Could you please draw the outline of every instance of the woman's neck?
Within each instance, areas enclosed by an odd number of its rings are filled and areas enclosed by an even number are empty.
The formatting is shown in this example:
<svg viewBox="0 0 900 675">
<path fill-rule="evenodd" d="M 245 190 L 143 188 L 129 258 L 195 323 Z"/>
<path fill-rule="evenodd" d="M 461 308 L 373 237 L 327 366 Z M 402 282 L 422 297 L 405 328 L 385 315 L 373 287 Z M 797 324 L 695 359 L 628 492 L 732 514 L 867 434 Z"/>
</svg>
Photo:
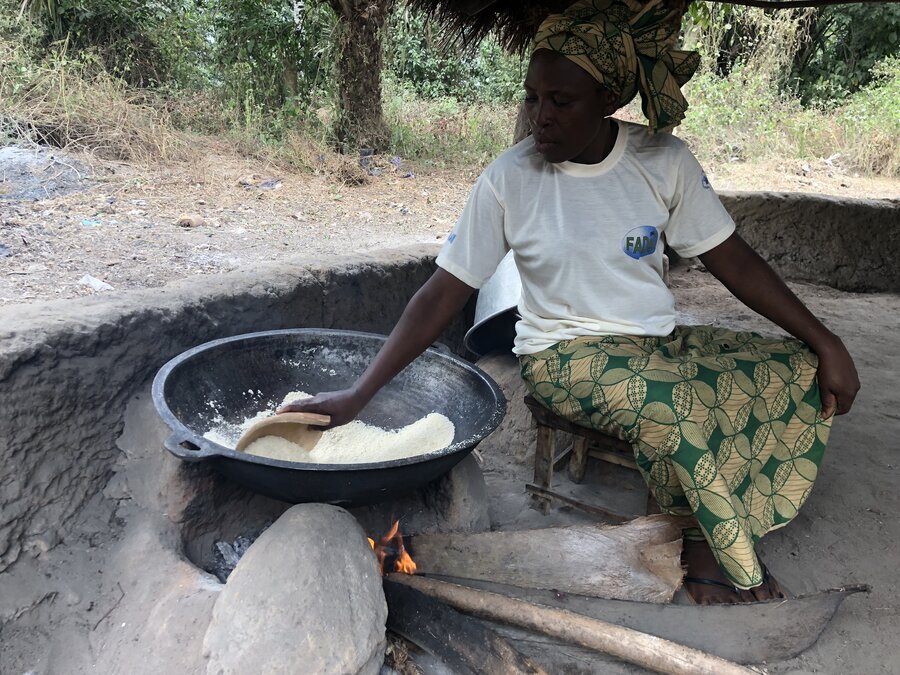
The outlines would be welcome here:
<svg viewBox="0 0 900 675">
<path fill-rule="evenodd" d="M 619 125 L 611 118 L 608 117 L 603 119 L 601 126 L 593 143 L 582 153 L 577 157 L 570 160 L 574 163 L 585 164 L 597 164 L 603 161 L 612 151 L 617 139 L 619 131 Z"/>
</svg>

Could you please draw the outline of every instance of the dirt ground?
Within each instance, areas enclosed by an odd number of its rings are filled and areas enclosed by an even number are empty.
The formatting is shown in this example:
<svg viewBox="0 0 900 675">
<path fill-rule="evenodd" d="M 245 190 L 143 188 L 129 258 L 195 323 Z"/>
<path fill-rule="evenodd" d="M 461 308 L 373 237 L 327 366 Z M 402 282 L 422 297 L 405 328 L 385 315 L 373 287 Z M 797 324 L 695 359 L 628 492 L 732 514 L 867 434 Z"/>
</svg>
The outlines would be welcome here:
<svg viewBox="0 0 900 675">
<path fill-rule="evenodd" d="M 479 168 L 449 170 L 377 161 L 379 172 L 358 186 L 326 174 L 292 173 L 234 156 L 210 156 L 195 164 L 148 168 L 42 151 L 30 154 L 0 153 L 0 306 L 163 285 L 173 280 L 240 269 L 252 270 L 256 264 L 307 253 L 322 258 L 335 254 L 442 240 L 452 227 Z M 819 480 L 809 502 L 791 526 L 770 535 L 762 543 L 762 554 L 776 576 L 797 595 L 856 582 L 872 584 L 872 594 L 849 599 L 813 648 L 792 661 L 768 665 L 771 673 L 900 673 L 896 637 L 900 627 L 900 597 L 893 577 L 900 557 L 900 497 L 897 486 L 899 425 L 895 389 L 900 351 L 896 337 L 900 304 L 897 295 L 844 293 L 817 286 L 793 284 L 800 297 L 846 341 L 859 366 L 863 387 L 852 414 L 837 420 Z M 15 665 L 12 672 L 58 673 L 95 672 L 102 654 L 107 672 L 134 672 L 144 656 L 132 648 L 137 623 L 165 586 L 159 578 L 141 572 L 161 560 L 176 565 L 174 548 L 161 550 L 148 538 L 147 514 L 127 505 L 112 485 L 83 512 L 80 532 L 35 562 L 18 567 L 13 584 L 24 608 L 0 639 L 0 661 Z M 899 198 L 900 181 L 857 177 L 821 162 L 757 166 L 734 164 L 711 168 L 710 177 L 718 189 L 762 189 L 817 192 L 854 197 Z M 672 281 L 685 321 L 771 331 L 772 327 L 741 306 L 707 274 L 681 270 Z M 521 485 L 529 467 L 500 461 L 487 474 L 498 523 L 545 520 L 524 507 Z M 206 617 L 209 597 L 191 588 L 191 617 Z M 632 668 L 605 662 L 597 672 L 636 672 Z M 182 216 L 203 218 L 202 224 L 177 225 Z M 174 656 L 185 646 L 167 645 Z"/>
<path fill-rule="evenodd" d="M 452 227 L 481 168 L 439 169 L 411 164 L 399 158 L 377 158 L 368 171 L 350 171 L 350 182 L 334 174 L 293 173 L 256 161 L 228 155 L 206 156 L 194 163 L 147 167 L 104 161 L 36 148 L 0 149 L 0 306 L 42 299 L 64 299 L 125 289 L 161 286 L 176 279 L 236 270 L 252 270 L 257 263 L 306 254 L 321 256 L 443 240 Z M 709 167 L 710 176 L 717 189 L 815 192 L 851 197 L 900 198 L 900 180 L 860 177 L 822 160 L 814 163 L 787 161 L 770 165 L 727 164 Z"/>
<path fill-rule="evenodd" d="M 0 595 L 0 606 L 20 607 L 0 634 L 0 672 L 45 674 L 148 672 L 145 664 L 165 658 L 167 667 L 152 672 L 205 672 L 198 665 L 199 647 L 216 591 L 177 553 L 177 538 L 165 512 L 178 497 L 160 492 L 168 456 L 158 450 L 167 432 L 144 391 L 130 403 L 120 444 L 123 453 L 108 486 L 80 514 L 75 528 L 35 559 L 24 559 L 3 578 L 13 597 Z M 900 630 L 900 595 L 894 579 L 900 552 L 900 495 L 897 489 L 899 421 L 895 390 L 900 360 L 900 343 L 896 340 L 900 302 L 897 294 L 855 294 L 807 284 L 791 284 L 792 288 L 822 320 L 845 340 L 858 365 L 863 387 L 851 413 L 836 420 L 817 484 L 806 506 L 789 526 L 770 534 L 761 542 L 761 554 L 778 579 L 797 595 L 853 583 L 870 583 L 873 592 L 848 599 L 812 648 L 790 661 L 763 665 L 759 671 L 782 675 L 817 673 L 865 675 L 899 673 L 896 636 Z M 556 508 L 546 517 L 528 508 L 523 486 L 531 470 L 519 448 L 508 447 L 505 453 L 488 454 L 483 460 L 494 528 L 549 526 L 577 522 L 577 514 Z M 672 284 L 684 322 L 713 323 L 735 328 L 774 332 L 772 325 L 748 311 L 709 275 L 682 265 L 673 271 Z M 566 672 L 631 674 L 645 671 L 594 655 Z"/>
</svg>

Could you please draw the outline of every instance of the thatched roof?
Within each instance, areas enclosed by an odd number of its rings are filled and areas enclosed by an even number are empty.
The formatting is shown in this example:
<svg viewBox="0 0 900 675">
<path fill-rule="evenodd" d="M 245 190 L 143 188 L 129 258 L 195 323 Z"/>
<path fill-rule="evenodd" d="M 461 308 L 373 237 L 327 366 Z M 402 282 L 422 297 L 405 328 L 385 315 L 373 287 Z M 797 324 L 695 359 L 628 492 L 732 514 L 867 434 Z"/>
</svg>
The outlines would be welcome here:
<svg viewBox="0 0 900 675">
<path fill-rule="evenodd" d="M 493 30 L 504 48 L 511 52 L 524 54 L 541 22 L 551 13 L 560 13 L 575 0 L 408 0 L 411 6 L 424 12 L 444 28 L 448 41 L 466 46 L 475 46 Z M 718 4 L 731 4 L 773 9 L 786 9 L 844 4 L 860 4 L 864 2 L 889 3 L 899 0 L 729 0 Z M 669 7 L 678 11 L 677 17 L 681 17 L 693 0 L 664 0 Z M 717 0 L 706 0 L 716 4 Z"/>
<path fill-rule="evenodd" d="M 501 45 L 508 51 L 521 54 L 526 51 L 541 22 L 551 13 L 559 13 L 572 4 L 572 0 L 410 0 L 411 5 L 427 14 L 445 29 L 447 40 L 466 46 L 476 45 L 493 30 Z M 691 0 L 667 0 L 666 4 L 673 9 L 677 9 L 680 18 Z"/>
</svg>

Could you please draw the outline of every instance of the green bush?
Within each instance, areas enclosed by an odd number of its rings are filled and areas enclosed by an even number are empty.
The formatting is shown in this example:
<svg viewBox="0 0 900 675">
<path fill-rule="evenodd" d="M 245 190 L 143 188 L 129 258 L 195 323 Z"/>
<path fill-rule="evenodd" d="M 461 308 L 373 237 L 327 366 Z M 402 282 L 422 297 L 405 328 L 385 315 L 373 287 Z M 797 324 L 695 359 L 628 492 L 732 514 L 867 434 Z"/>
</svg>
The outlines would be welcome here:
<svg viewBox="0 0 900 675">
<path fill-rule="evenodd" d="M 422 99 L 408 83 L 398 82 L 392 78 L 385 78 L 385 117 L 392 131 L 391 151 L 405 158 L 416 159 L 435 166 L 484 166 L 498 154 L 510 146 L 517 112 L 517 106 L 500 103 L 471 103 L 451 97 Z"/>
<path fill-rule="evenodd" d="M 461 101 L 494 103 L 511 102 L 520 98 L 527 64 L 521 57 L 506 55 L 492 36 L 484 40 L 474 53 L 443 44 L 439 29 L 421 15 L 406 9 L 399 9 L 392 17 L 385 41 L 385 66 L 397 81 L 406 83 L 421 97 L 429 99 L 451 97 Z"/>
<path fill-rule="evenodd" d="M 804 26 L 805 36 L 792 64 L 791 75 L 795 87 L 804 102 L 841 100 L 867 86 L 876 75 L 875 66 L 887 58 L 900 55 L 900 5 L 889 3 L 879 4 L 868 3 L 856 5 L 834 6 L 813 10 Z"/>
<path fill-rule="evenodd" d="M 303 116 L 323 97 L 331 96 L 335 90 L 332 64 L 335 58 L 335 43 L 334 34 L 338 18 L 325 1 L 313 0 L 296 4 L 297 14 L 293 3 L 252 0 L 221 0 L 208 3 L 215 76 L 228 106 L 234 113 L 233 123 L 244 128 L 263 126 L 274 132 L 281 126 Z"/>
<path fill-rule="evenodd" d="M 89 50 L 99 56 L 108 72 L 133 86 L 144 87 L 176 82 L 184 84 L 197 82 L 207 46 L 201 5 L 186 0 L 25 0 L 21 7 L 30 8 L 29 17 L 41 33 L 41 44 L 49 49 L 54 49 L 53 45 L 64 42 L 69 53 L 76 55 Z"/>
<path fill-rule="evenodd" d="M 745 67 L 737 67 L 727 79 L 708 72 L 698 75 L 685 89 L 690 106 L 686 119 L 677 131 L 706 163 L 763 160 L 777 158 L 808 160 L 838 156 L 842 165 L 865 173 L 900 176 L 900 58 L 891 58 L 873 68 L 874 81 L 848 98 L 843 105 L 828 104 L 802 105 L 799 99 L 783 92 L 766 77 Z"/>
<path fill-rule="evenodd" d="M 698 75 L 684 88 L 690 106 L 685 120 L 679 128 L 678 134 L 686 139 L 694 150 L 707 161 L 749 161 L 776 156 L 793 156 L 818 149 L 813 147 L 813 138 L 819 136 L 810 130 L 820 116 L 816 112 L 802 109 L 798 101 L 783 95 L 767 76 L 747 67 L 739 65 L 725 79 L 707 71 Z"/>
<path fill-rule="evenodd" d="M 336 114 L 334 64 L 336 16 L 325 0 L 288 3 L 278 0 L 32 0 L 22 21 L 17 20 L 22 0 L 0 0 L 0 142 L 21 133 L 122 158 L 169 158 L 182 152 L 184 131 L 230 140 L 241 153 L 260 153 L 312 168 L 332 141 L 329 130 Z M 716 5 L 694 5 L 686 30 L 689 46 L 702 51 L 705 65 L 684 90 L 691 107 L 679 131 L 706 164 L 783 158 L 810 160 L 842 155 L 836 162 L 864 173 L 900 176 L 900 55 L 889 56 L 871 67 L 871 54 L 888 53 L 894 22 L 871 25 L 871 50 L 857 26 L 872 23 L 850 8 L 773 12 Z M 486 39 L 473 53 L 442 47 L 439 31 L 421 16 L 401 7 L 394 12 L 384 39 L 384 110 L 392 132 L 392 151 L 400 156 L 439 166 L 481 166 L 509 146 L 526 66 L 524 59 L 503 54 L 494 38 Z M 839 85 L 840 102 L 828 99 L 847 70 L 826 65 L 841 45 L 808 39 L 803 31 L 831 12 L 855 18 L 851 71 L 859 75 L 850 86 Z M 806 102 L 798 94 L 798 85 L 785 77 L 802 62 L 808 70 L 820 63 L 822 76 L 808 82 Z M 900 9 L 881 9 L 879 16 L 894 17 Z M 810 44 L 826 45 L 828 50 L 810 51 Z"/>
</svg>

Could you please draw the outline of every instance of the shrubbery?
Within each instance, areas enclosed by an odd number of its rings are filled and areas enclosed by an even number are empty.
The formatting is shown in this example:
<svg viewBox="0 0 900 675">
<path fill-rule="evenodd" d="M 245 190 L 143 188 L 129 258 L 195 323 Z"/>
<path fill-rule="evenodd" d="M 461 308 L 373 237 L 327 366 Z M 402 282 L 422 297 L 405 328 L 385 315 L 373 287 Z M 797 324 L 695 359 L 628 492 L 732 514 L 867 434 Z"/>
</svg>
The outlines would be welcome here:
<svg viewBox="0 0 900 675">
<path fill-rule="evenodd" d="M 329 126 L 336 116 L 336 87 L 333 70 L 337 18 L 324 0 L 155 0 L 151 2 L 99 0 L 33 0 L 20 22 L 20 0 L 0 0 L 0 138 L 25 134 L 49 142 L 79 146 L 122 159 L 172 157 L 189 145 L 185 133 L 233 140 L 238 148 L 251 152 L 271 152 L 281 160 L 293 153 L 316 156 L 333 142 Z M 900 57 L 896 33 L 900 28 L 900 6 L 861 6 L 773 12 L 717 5 L 694 5 L 685 32 L 686 41 L 703 52 L 705 66 L 685 89 L 691 108 L 679 133 L 689 141 L 704 162 L 841 156 L 840 161 L 863 172 L 900 176 Z M 509 144 L 526 65 L 521 58 L 504 55 L 494 39 L 486 39 L 473 54 L 442 45 L 438 29 L 422 17 L 398 5 L 384 35 L 384 113 L 392 131 L 392 152 L 444 165 L 472 166 L 486 162 Z"/>
<path fill-rule="evenodd" d="M 395 13 L 385 39 L 386 66 L 395 79 L 409 87 L 419 96 L 428 99 L 451 97 L 459 101 L 501 103 L 520 99 L 526 64 L 523 59 L 505 54 L 493 38 L 485 39 L 474 54 L 449 46 L 442 45 L 439 29 L 421 16 L 405 9 Z"/>
</svg>

